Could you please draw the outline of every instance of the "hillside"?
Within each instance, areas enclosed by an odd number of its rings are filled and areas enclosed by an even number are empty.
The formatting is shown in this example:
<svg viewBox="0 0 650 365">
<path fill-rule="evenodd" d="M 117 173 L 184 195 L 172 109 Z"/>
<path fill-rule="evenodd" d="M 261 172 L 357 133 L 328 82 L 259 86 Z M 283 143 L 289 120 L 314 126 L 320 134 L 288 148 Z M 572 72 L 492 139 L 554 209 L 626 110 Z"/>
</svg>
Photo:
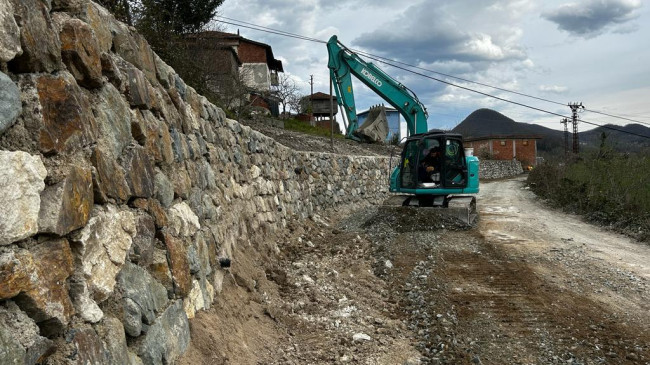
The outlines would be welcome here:
<svg viewBox="0 0 650 365">
<path fill-rule="evenodd" d="M 607 124 L 607 125 L 590 130 L 579 134 L 580 141 L 589 145 L 598 146 L 601 140 L 601 136 L 604 131 L 607 135 L 606 142 L 616 150 L 623 151 L 636 150 L 640 148 L 646 148 L 650 147 L 650 138 L 641 137 L 646 136 L 650 137 L 650 128 L 639 124 L 630 124 L 622 126 Z M 620 132 L 610 128 L 614 128 L 626 132 Z"/>
<path fill-rule="evenodd" d="M 512 135 L 531 134 L 547 136 L 562 137 L 562 132 L 534 124 L 520 123 L 494 110 L 482 108 L 475 111 L 469 115 L 458 125 L 452 131 L 458 132 L 468 137 L 481 137 L 491 135 Z"/>
<path fill-rule="evenodd" d="M 539 150 L 543 152 L 562 150 L 564 145 L 563 131 L 551 129 L 538 125 L 518 122 L 494 110 L 483 108 L 473 112 L 452 130 L 467 137 L 482 137 L 492 135 L 538 135 L 543 138 L 537 143 Z M 603 131 L 608 135 L 607 142 L 616 149 L 622 151 L 650 147 L 650 139 L 608 129 L 607 126 L 644 136 L 650 136 L 650 128 L 637 124 L 623 126 L 615 126 L 609 125 L 578 133 L 582 147 L 597 147 L 600 143 L 600 137 Z"/>
<path fill-rule="evenodd" d="M 518 122 L 494 110 L 483 108 L 473 112 L 452 130 L 462 134 L 466 137 L 481 137 L 493 135 L 537 135 L 543 137 L 538 142 L 538 150 L 545 152 L 563 149 L 563 132 L 538 125 Z"/>
</svg>

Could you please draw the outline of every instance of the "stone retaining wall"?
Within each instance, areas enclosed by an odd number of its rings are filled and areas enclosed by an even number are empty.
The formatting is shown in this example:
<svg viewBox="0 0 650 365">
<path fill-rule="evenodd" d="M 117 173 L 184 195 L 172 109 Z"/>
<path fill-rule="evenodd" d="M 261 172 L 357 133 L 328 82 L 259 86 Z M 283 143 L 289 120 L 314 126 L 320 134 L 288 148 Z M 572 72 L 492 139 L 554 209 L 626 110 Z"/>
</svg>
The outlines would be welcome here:
<svg viewBox="0 0 650 365">
<path fill-rule="evenodd" d="M 479 179 L 492 179 L 505 178 L 515 176 L 523 173 L 522 163 L 516 160 L 480 160 Z"/>
<path fill-rule="evenodd" d="M 320 210 L 346 204 L 366 204 L 383 200 L 387 193 L 388 159 L 295 152 L 234 121 L 188 86 L 150 48 L 143 38 L 95 3 L 85 0 L 0 0 L 0 8 L 0 146 L 0 350 L 0 363 L 33 364 L 46 358 L 49 363 L 84 364 L 170 364 L 184 352 L 190 340 L 188 320 L 199 310 L 209 308 L 221 291 L 224 272 L 219 261 L 239 262 L 234 253 L 238 244 L 274 245 L 263 240 L 270 233 L 284 228 L 290 219 L 305 219 Z"/>
</svg>

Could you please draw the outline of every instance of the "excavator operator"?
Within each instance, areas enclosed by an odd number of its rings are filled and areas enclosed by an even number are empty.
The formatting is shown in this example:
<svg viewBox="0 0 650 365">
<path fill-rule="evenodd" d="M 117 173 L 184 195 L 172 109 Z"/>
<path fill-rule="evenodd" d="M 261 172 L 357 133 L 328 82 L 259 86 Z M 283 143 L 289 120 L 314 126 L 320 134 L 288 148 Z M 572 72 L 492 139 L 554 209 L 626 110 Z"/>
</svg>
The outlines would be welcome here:
<svg viewBox="0 0 650 365">
<path fill-rule="evenodd" d="M 440 155 L 440 147 L 432 147 L 429 151 L 425 158 L 421 161 L 420 172 L 420 180 L 423 182 L 437 182 L 432 178 L 432 174 L 439 173 L 441 160 Z M 439 181 L 439 176 L 438 179 L 434 179 Z"/>
</svg>

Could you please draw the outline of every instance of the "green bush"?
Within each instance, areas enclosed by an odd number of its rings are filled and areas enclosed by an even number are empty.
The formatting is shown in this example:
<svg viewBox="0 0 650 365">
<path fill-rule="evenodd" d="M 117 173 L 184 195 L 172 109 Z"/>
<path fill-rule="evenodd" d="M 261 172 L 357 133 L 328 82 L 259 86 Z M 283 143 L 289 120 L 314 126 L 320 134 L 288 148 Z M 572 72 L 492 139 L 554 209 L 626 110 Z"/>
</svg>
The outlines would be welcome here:
<svg viewBox="0 0 650 365">
<path fill-rule="evenodd" d="M 650 241 L 650 159 L 645 155 L 610 154 L 595 154 L 570 160 L 545 162 L 529 173 L 528 182 L 532 190 L 538 195 L 546 199 L 553 205 L 585 216 L 590 220 L 613 227 L 618 230 L 626 232 L 643 241 Z"/>
</svg>

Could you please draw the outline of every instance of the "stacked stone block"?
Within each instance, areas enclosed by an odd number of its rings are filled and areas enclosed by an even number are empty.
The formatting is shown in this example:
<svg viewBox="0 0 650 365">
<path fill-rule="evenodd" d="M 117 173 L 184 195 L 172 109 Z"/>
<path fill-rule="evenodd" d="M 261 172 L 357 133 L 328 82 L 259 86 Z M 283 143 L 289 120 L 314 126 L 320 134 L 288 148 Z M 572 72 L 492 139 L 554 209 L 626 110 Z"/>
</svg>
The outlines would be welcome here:
<svg viewBox="0 0 650 365">
<path fill-rule="evenodd" d="M 522 174 L 524 172 L 522 167 L 521 162 L 513 159 L 514 160 L 481 160 L 480 162 L 479 179 L 495 179 L 512 177 L 518 175 Z"/>
<path fill-rule="evenodd" d="M 317 211 L 349 204 L 359 205 L 382 202 L 387 192 L 388 159 L 295 152 L 225 116 L 224 112 L 193 90 L 151 50 L 145 40 L 132 29 L 114 19 L 106 10 L 89 0 L 0 0 L 0 178 L 0 363 L 35 363 L 46 360 L 52 363 L 153 364 L 173 363 L 186 349 L 190 339 L 188 319 L 210 306 L 223 287 L 224 273 L 217 260 L 228 257 L 237 266 L 236 247 L 243 244 L 270 244 L 263 237 L 286 226 L 288 219 L 305 219 Z"/>
</svg>

